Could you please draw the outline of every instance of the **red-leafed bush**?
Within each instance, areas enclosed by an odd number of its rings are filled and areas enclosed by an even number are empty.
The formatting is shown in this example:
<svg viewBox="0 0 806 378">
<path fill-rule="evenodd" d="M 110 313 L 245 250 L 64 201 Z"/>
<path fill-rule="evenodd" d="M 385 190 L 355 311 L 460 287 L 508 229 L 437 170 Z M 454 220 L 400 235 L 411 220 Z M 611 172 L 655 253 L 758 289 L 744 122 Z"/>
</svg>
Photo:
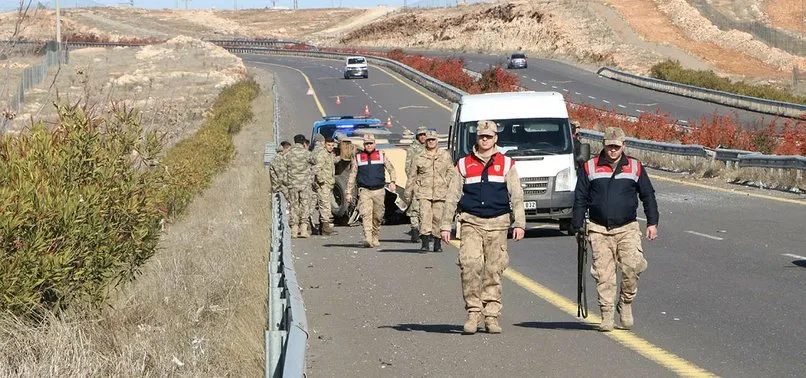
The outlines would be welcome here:
<svg viewBox="0 0 806 378">
<path fill-rule="evenodd" d="M 510 92 L 517 91 L 519 82 L 518 77 L 506 71 L 499 66 L 496 66 L 482 72 L 481 73 L 481 77 L 478 83 L 480 93 L 505 92 Z"/>
</svg>

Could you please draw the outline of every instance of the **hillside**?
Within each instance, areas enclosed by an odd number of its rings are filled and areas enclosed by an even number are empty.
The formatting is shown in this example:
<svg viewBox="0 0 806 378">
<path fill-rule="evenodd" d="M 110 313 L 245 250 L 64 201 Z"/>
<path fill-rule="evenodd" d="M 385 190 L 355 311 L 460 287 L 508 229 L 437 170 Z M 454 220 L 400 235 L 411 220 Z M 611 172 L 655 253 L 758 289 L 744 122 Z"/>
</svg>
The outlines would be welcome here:
<svg viewBox="0 0 806 378">
<path fill-rule="evenodd" d="M 402 10 L 384 7 L 368 9 L 245 10 L 237 11 L 200 10 L 147 10 L 116 7 L 69 9 L 64 12 L 63 35 L 99 36 L 114 41 L 133 37 L 166 39 L 179 34 L 200 38 L 276 38 L 301 40 L 324 46 L 393 47 L 507 54 L 513 51 L 524 51 L 533 56 L 549 57 L 591 66 L 611 65 L 645 75 L 652 65 L 666 59 L 680 60 L 687 67 L 713 70 L 724 75 L 753 82 L 770 82 L 785 86 L 790 83 L 794 66 L 806 72 L 806 59 L 769 46 L 752 35 L 738 30 L 721 30 L 691 4 L 704 5 L 736 22 L 756 22 L 797 37 L 804 28 L 800 13 L 791 9 L 802 6 L 801 0 L 714 0 L 707 3 L 702 0 L 513 0 L 446 8 L 413 8 Z M 20 35 L 23 39 L 45 39 L 53 34 L 53 11 L 33 11 Z M 0 14 L 0 34 L 6 38 L 12 34 L 14 14 Z"/>
</svg>

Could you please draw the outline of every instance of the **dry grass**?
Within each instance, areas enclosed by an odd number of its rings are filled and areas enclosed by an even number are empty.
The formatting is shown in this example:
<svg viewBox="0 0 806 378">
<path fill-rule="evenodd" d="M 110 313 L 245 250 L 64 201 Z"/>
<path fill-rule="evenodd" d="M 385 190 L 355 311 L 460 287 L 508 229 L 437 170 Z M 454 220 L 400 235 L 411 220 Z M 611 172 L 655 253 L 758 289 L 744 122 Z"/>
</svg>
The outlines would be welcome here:
<svg viewBox="0 0 806 378">
<path fill-rule="evenodd" d="M 100 313 L 75 310 L 62 319 L 52 319 L 44 325 L 36 327 L 8 317 L 0 317 L 0 376 L 49 376 L 72 377 L 101 376 L 223 376 L 254 377 L 263 375 L 263 333 L 266 321 L 267 258 L 270 234 L 269 183 L 262 162 L 263 144 L 271 138 L 271 128 L 261 122 L 272 119 L 271 78 L 268 73 L 254 72 L 263 92 L 253 104 L 255 119 L 234 138 L 238 155 L 231 167 L 214 180 L 210 188 L 194 200 L 183 218 L 168 226 L 161 241 L 161 250 L 146 265 L 143 274 L 132 284 L 116 293 L 111 307 Z"/>
<path fill-rule="evenodd" d="M 727 181 L 732 183 L 769 189 L 773 189 L 803 193 L 806 189 L 806 181 L 802 172 L 799 179 L 796 170 L 784 170 L 764 168 L 739 168 L 737 169 L 725 169 L 722 175 Z"/>
</svg>

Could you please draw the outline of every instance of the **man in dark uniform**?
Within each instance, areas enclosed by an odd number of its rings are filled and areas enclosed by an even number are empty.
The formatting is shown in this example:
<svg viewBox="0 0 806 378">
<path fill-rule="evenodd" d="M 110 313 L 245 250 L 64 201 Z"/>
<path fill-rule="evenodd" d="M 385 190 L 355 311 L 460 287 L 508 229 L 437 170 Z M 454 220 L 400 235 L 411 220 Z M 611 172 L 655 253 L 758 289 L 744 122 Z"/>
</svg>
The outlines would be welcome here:
<svg viewBox="0 0 806 378">
<path fill-rule="evenodd" d="M 617 293 L 616 280 L 617 267 L 621 270 L 621 283 L 618 308 L 623 329 L 631 329 L 634 323 L 631 306 L 637 293 L 639 276 L 647 267 L 641 243 L 642 234 L 636 218 L 639 197 L 642 202 L 647 220 L 646 238 L 650 240 L 656 239 L 659 214 L 654 189 L 646 172 L 639 160 L 628 156 L 624 152 L 626 145 L 624 132 L 618 128 L 608 127 L 605 131 L 603 140 L 604 148 L 600 154 L 587 161 L 579 175 L 575 192 L 572 225 L 578 230 L 582 230 L 586 212 L 588 212 L 587 236 L 591 242 L 593 259 L 591 273 L 597 283 L 598 301 L 602 316 L 600 331 L 608 332 L 614 329 L 614 300 Z"/>
</svg>

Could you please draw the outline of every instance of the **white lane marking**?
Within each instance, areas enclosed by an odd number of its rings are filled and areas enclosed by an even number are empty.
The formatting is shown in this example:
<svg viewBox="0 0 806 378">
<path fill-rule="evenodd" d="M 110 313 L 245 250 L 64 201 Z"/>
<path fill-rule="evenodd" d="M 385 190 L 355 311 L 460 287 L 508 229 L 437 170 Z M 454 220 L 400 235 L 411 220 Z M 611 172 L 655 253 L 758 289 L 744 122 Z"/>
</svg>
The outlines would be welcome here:
<svg viewBox="0 0 806 378">
<path fill-rule="evenodd" d="M 575 92 L 577 91 L 573 92 L 577 95 L 581 95 L 581 93 L 579 92 Z"/>
<path fill-rule="evenodd" d="M 638 109 L 634 109 L 639 113 L 643 113 L 645 111 Z"/>
<path fill-rule="evenodd" d="M 659 104 L 655 103 L 628 103 L 629 105 L 642 106 L 655 106 Z"/>
<path fill-rule="evenodd" d="M 527 79 L 528 79 L 528 76 L 524 75 L 522 75 L 522 78 Z"/>
<path fill-rule="evenodd" d="M 533 78 L 531 79 L 533 82 L 537 82 L 537 80 Z"/>
<path fill-rule="evenodd" d="M 593 99 L 595 100 L 596 98 L 592 96 L 588 96 L 588 98 Z"/>
<path fill-rule="evenodd" d="M 428 106 L 418 105 L 409 105 L 411 106 L 407 106 L 399 107 L 398 110 L 413 109 L 426 109 L 430 108 Z"/>
<path fill-rule="evenodd" d="M 724 240 L 723 238 L 710 235 L 697 232 L 688 230 L 684 232 L 691 234 L 719 241 Z"/>
<path fill-rule="evenodd" d="M 562 90 L 566 92 L 569 92 L 569 90 L 564 88 Z"/>
<path fill-rule="evenodd" d="M 626 106 L 620 104 L 616 105 L 621 108 L 626 108 Z"/>
<path fill-rule="evenodd" d="M 553 86 L 552 84 L 551 88 L 556 89 L 557 89 L 557 86 Z"/>
<path fill-rule="evenodd" d="M 601 100 L 605 103 L 610 104 L 610 101 L 606 100 Z"/>
<path fill-rule="evenodd" d="M 544 82 L 541 82 L 542 85 L 548 85 Z"/>
<path fill-rule="evenodd" d="M 798 255 L 792 254 L 786 253 L 788 254 L 782 254 L 782 256 L 790 257 L 793 258 L 802 260 L 806 260 L 806 257 Z"/>
</svg>

